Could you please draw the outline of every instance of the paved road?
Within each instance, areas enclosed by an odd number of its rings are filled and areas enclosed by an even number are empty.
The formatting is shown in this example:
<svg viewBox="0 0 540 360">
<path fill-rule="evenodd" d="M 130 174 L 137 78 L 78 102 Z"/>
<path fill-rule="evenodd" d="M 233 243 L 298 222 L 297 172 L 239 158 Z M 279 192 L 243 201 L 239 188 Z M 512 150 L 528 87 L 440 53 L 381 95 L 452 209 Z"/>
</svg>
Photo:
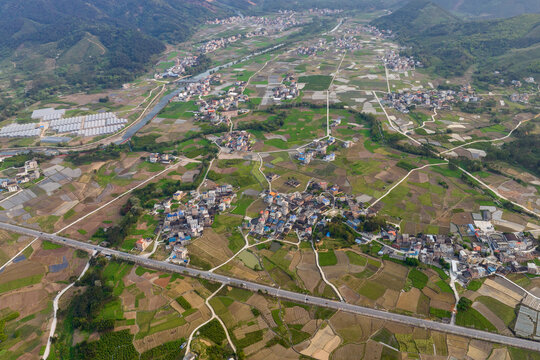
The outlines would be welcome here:
<svg viewBox="0 0 540 360">
<path fill-rule="evenodd" d="M 423 319 L 388 312 L 304 294 L 293 292 L 227 276 L 172 264 L 102 247 L 75 240 L 57 235 L 45 233 L 15 225 L 0 222 L 0 229 L 35 237 L 40 237 L 55 243 L 91 252 L 96 251 L 148 267 L 165 271 L 178 273 L 197 278 L 201 278 L 227 285 L 233 286 L 295 302 L 324 307 L 379 319 L 456 335 L 471 338 L 518 347 L 540 352 L 540 342 L 501 335 Z"/>
</svg>

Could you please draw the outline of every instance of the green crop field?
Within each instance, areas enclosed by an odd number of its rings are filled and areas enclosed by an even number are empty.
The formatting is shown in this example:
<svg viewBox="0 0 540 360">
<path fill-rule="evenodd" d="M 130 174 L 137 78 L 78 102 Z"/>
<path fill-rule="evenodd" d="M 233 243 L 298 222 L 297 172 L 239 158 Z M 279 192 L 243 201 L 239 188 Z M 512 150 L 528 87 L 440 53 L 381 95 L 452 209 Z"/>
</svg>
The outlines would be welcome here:
<svg viewBox="0 0 540 360">
<path fill-rule="evenodd" d="M 193 115 L 192 111 L 197 111 L 198 107 L 193 100 L 186 102 L 172 102 L 167 105 L 158 115 L 160 117 L 172 119 L 187 118 L 191 118 Z"/>
<path fill-rule="evenodd" d="M 63 247 L 62 246 L 51 242 L 47 240 L 44 240 L 42 243 L 42 248 L 45 250 L 51 250 L 59 248 Z"/>
<path fill-rule="evenodd" d="M 303 76 L 298 79 L 298 83 L 306 83 L 304 90 L 320 91 L 328 89 L 330 85 L 332 78 L 331 76 L 323 75 L 312 75 L 308 76 Z"/>
<path fill-rule="evenodd" d="M 436 282 L 436 284 L 441 290 L 441 291 L 449 293 L 453 293 L 453 291 L 451 287 L 447 283 L 442 280 L 440 280 Z"/>
<path fill-rule="evenodd" d="M 470 327 L 475 328 L 481 330 L 485 330 L 489 331 L 496 332 L 495 326 L 488 321 L 485 317 L 476 310 L 472 308 L 467 309 L 469 310 L 463 311 L 458 311 L 456 318 L 456 325 Z"/>
<path fill-rule="evenodd" d="M 379 282 L 375 281 L 367 281 L 358 291 L 358 293 L 372 300 L 376 300 L 382 296 L 386 290 L 386 288 L 384 284 L 380 284 Z"/>
<path fill-rule="evenodd" d="M 409 278 L 412 282 L 412 286 L 417 288 L 419 289 L 423 289 L 426 285 L 428 281 L 428 276 L 419 270 L 415 269 L 417 268 L 412 268 L 409 273 L 408 276 L 408 280 Z"/>
<path fill-rule="evenodd" d="M 35 284 L 40 283 L 43 277 L 43 274 L 36 274 L 38 275 L 34 275 L 14 280 L 13 280 L 3 283 L 0 284 L 0 294 L 17 289 Z"/>
<path fill-rule="evenodd" d="M 248 267 L 252 269 L 256 269 L 260 268 L 258 259 L 254 254 L 247 250 L 241 252 L 238 256 L 239 259 Z"/>
<path fill-rule="evenodd" d="M 451 316 L 451 312 L 446 310 L 430 307 L 429 312 L 432 315 L 439 318 L 450 318 Z"/>
<path fill-rule="evenodd" d="M 479 290 L 483 283 L 483 280 L 477 279 L 470 281 L 468 285 L 467 284 L 467 289 L 472 291 L 476 291 Z"/>
<path fill-rule="evenodd" d="M 348 258 L 350 263 L 354 265 L 365 266 L 367 262 L 367 260 L 365 256 L 363 256 L 351 251 L 347 251 L 346 254 Z"/>
<path fill-rule="evenodd" d="M 491 297 L 485 296 L 480 296 L 475 300 L 483 304 L 502 320 L 507 326 L 515 319 L 516 315 L 513 308 Z"/>
<path fill-rule="evenodd" d="M 329 266 L 336 265 L 337 263 L 337 258 L 333 250 L 329 250 L 325 252 L 319 252 L 318 257 L 319 255 L 319 264 L 322 266 Z"/>
</svg>

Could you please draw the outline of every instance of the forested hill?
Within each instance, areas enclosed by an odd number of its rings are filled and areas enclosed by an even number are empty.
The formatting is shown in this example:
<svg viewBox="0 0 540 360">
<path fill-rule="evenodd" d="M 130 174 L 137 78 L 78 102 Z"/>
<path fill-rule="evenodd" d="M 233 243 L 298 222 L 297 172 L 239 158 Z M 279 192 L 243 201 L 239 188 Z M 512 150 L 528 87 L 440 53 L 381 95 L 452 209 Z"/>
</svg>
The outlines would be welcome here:
<svg viewBox="0 0 540 360">
<path fill-rule="evenodd" d="M 3 0 L 0 4 L 0 59 L 12 58 L 20 71 L 43 74 L 43 64 L 49 64 L 53 58 L 56 74 L 70 85 L 76 84 L 84 86 L 108 86 L 117 85 L 129 80 L 142 71 L 152 56 L 164 50 L 163 41 L 179 42 L 187 39 L 192 33 L 196 26 L 207 19 L 235 14 L 234 9 L 217 1 L 195 0 L 186 1 L 174 0 L 34 0 L 25 1 L 12 0 Z M 53 84 L 59 82 L 49 77 L 44 81 L 41 76 L 35 82 L 47 81 Z M 241 0 L 235 0 L 231 2 L 239 5 L 247 1 Z"/>
<path fill-rule="evenodd" d="M 437 4 L 447 10 L 469 16 L 485 18 L 506 18 L 528 13 L 540 13 L 540 1 L 530 0 L 432 0 Z"/>
<path fill-rule="evenodd" d="M 500 71 L 506 79 L 521 79 L 526 76 L 540 77 L 540 14 L 527 14 L 507 19 L 463 21 L 428 0 L 415 0 L 389 15 L 374 20 L 372 24 L 382 29 L 390 29 L 395 32 L 399 41 L 410 48 L 408 52 L 417 57 L 431 70 L 443 76 L 460 76 L 474 64 L 477 70 L 475 78 L 486 82 L 499 81 L 493 75 L 495 70 Z"/>
<path fill-rule="evenodd" d="M 424 32 L 429 29 L 443 25 L 461 23 L 460 19 L 428 0 L 413 0 L 395 11 L 391 14 L 374 20 L 373 23 L 382 29 L 390 29 L 395 32 L 399 33 L 401 38 L 412 37 Z"/>
</svg>

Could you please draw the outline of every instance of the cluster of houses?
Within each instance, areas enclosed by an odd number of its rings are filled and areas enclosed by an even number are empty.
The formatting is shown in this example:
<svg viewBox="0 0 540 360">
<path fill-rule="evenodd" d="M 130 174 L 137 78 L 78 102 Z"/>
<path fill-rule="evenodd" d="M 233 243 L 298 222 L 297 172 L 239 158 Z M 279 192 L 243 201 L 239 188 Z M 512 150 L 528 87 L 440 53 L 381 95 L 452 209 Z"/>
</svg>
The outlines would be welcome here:
<svg viewBox="0 0 540 360">
<path fill-rule="evenodd" d="M 362 45 L 360 41 L 354 36 L 350 35 L 346 35 L 344 36 L 336 39 L 334 45 L 337 49 L 349 51 L 354 51 L 362 49 Z"/>
<path fill-rule="evenodd" d="M 282 83 L 278 86 L 272 89 L 272 96 L 273 100 L 277 102 L 279 101 L 290 100 L 296 98 L 299 94 L 299 90 L 297 81 L 293 74 L 287 74 Z"/>
<path fill-rule="evenodd" d="M 536 83 L 534 77 L 527 77 L 523 80 L 528 84 L 534 84 Z M 511 83 L 514 87 L 519 88 L 517 87 L 522 87 L 522 82 L 519 80 L 512 80 Z M 499 73 L 498 71 L 497 74 Z"/>
<path fill-rule="evenodd" d="M 344 11 L 341 9 L 330 9 L 326 8 L 322 9 L 315 8 L 313 9 L 309 9 L 308 12 L 310 14 L 321 15 L 326 16 L 338 14 L 342 13 Z"/>
<path fill-rule="evenodd" d="M 220 138 L 219 143 L 220 141 L 220 146 L 228 149 L 232 152 L 236 151 L 240 151 L 244 152 L 251 151 L 252 145 L 251 134 L 246 131 L 233 131 L 225 134 Z"/>
<path fill-rule="evenodd" d="M 20 168 L 14 177 L 8 178 L 0 179 L 0 191 L 14 192 L 20 190 L 20 184 L 27 183 L 33 180 L 39 179 L 41 175 L 38 162 L 35 160 L 29 160 L 25 162 L 24 167 Z"/>
<path fill-rule="evenodd" d="M 317 39 L 319 40 L 315 43 L 311 44 L 307 46 L 300 46 L 297 50 L 297 54 L 303 56 L 311 56 L 324 51 L 328 48 L 327 45 L 326 39 Z"/>
<path fill-rule="evenodd" d="M 428 90 L 424 89 L 420 89 L 415 91 L 404 90 L 400 90 L 397 92 L 388 93 L 384 96 L 383 101 L 386 105 L 390 106 L 403 113 L 408 113 L 410 106 L 422 107 L 432 109 L 451 109 L 451 105 L 459 101 L 468 103 L 469 102 L 477 102 L 481 100 L 481 98 L 473 92 L 472 93 L 463 88 L 461 91 L 449 90 L 438 90 L 434 89 Z"/>
<path fill-rule="evenodd" d="M 262 193 L 266 208 L 260 212 L 259 217 L 251 220 L 248 225 L 250 234 L 255 237 L 282 238 L 286 236 L 290 231 L 295 230 L 301 238 L 310 238 L 315 226 L 323 216 L 322 213 L 330 209 L 331 203 L 331 197 L 322 195 L 316 196 L 307 192 L 305 193 L 296 192 L 291 194 L 278 193 L 270 191 L 267 191 Z"/>
<path fill-rule="evenodd" d="M 167 249 L 172 251 L 168 261 L 179 263 L 186 263 L 189 261 L 188 252 L 185 246 L 193 239 L 202 236 L 205 228 L 210 227 L 214 220 L 215 215 L 228 209 L 236 196 L 232 185 L 219 185 L 214 188 L 201 193 L 194 191 L 190 192 L 190 199 L 184 204 L 182 200 L 186 195 L 183 191 L 177 191 L 172 198 L 167 199 L 156 207 L 164 208 L 164 218 L 161 227 L 161 233 L 167 237 Z M 174 203 L 179 205 L 175 210 L 171 210 Z"/>
<path fill-rule="evenodd" d="M 266 208 L 260 212 L 258 217 L 251 220 L 245 224 L 251 235 L 257 238 L 284 238 L 290 231 L 295 231 L 301 240 L 311 240 L 314 230 L 318 225 L 325 225 L 327 221 L 326 213 L 331 210 L 342 210 L 347 209 L 348 213 L 358 216 L 363 213 L 363 203 L 359 202 L 357 198 L 343 193 L 338 185 L 332 185 L 324 181 L 316 181 L 309 184 L 306 192 L 280 193 L 269 191 L 265 191 L 261 193 Z M 293 179 L 288 179 L 298 187 L 299 183 Z"/>
<path fill-rule="evenodd" d="M 209 95 L 212 89 L 212 85 L 221 84 L 221 74 L 211 74 L 203 79 L 195 82 L 188 83 L 184 88 L 177 96 L 172 99 L 172 101 L 177 101 L 186 102 L 196 98 Z"/>
<path fill-rule="evenodd" d="M 247 37 L 256 36 L 257 32 L 262 34 L 277 33 L 282 32 L 292 27 L 297 26 L 306 22 L 306 20 L 299 20 L 296 18 L 297 12 L 292 11 L 281 12 L 278 16 L 269 17 L 263 16 L 253 16 L 241 17 L 237 16 L 226 18 L 208 21 L 207 24 L 220 25 L 229 25 L 234 24 L 252 27 L 256 27 L 257 30 L 243 36 Z"/>
<path fill-rule="evenodd" d="M 393 38 L 394 36 L 392 30 L 381 30 L 374 26 L 370 25 L 365 25 L 361 27 L 362 31 L 366 32 L 378 38 L 385 39 Z"/>
<path fill-rule="evenodd" d="M 386 67 L 391 70 L 397 72 L 405 72 L 410 70 L 414 70 L 417 67 L 423 67 L 422 63 L 418 61 L 411 57 L 400 56 L 399 52 L 394 50 L 390 50 L 385 53 L 383 60 Z"/>
<path fill-rule="evenodd" d="M 177 157 L 169 154 L 163 153 L 165 154 L 156 153 L 152 153 L 148 156 L 147 160 L 151 163 L 171 164 L 171 163 L 177 159 Z"/>
<path fill-rule="evenodd" d="M 294 157 L 304 165 L 310 164 L 312 160 L 317 159 L 329 162 L 336 160 L 336 154 L 333 152 L 328 153 L 329 147 L 336 143 L 336 139 L 331 136 L 321 140 L 314 141 L 307 146 L 305 150 L 300 150 Z M 348 148 L 353 145 L 351 141 L 343 141 L 343 147 Z"/>
<path fill-rule="evenodd" d="M 335 160 L 335 153 L 327 154 L 328 147 L 335 143 L 335 138 L 329 137 L 328 139 L 324 139 L 319 141 L 314 141 L 307 147 L 305 151 L 299 151 L 296 155 L 296 159 L 305 165 L 309 164 L 313 159 L 321 159 L 329 162 Z"/>
<path fill-rule="evenodd" d="M 207 121 L 213 124 L 217 125 L 223 122 L 228 122 L 230 119 L 248 111 L 247 109 L 239 109 L 239 103 L 243 103 L 249 100 L 249 96 L 243 93 L 246 85 L 246 81 L 237 81 L 223 94 L 211 99 L 200 99 L 195 102 L 199 108 L 198 112 L 194 115 L 200 120 Z"/>
<path fill-rule="evenodd" d="M 513 93 L 510 97 L 510 101 L 515 102 L 520 102 L 526 104 L 528 104 L 529 100 L 529 94 L 525 93 L 519 94 L 521 93 Z"/>
<path fill-rule="evenodd" d="M 158 79 L 167 78 L 177 78 L 183 75 L 189 67 L 192 67 L 198 65 L 198 56 L 186 56 L 179 59 L 176 64 L 169 68 L 165 72 L 154 74 L 154 78 Z"/>
<path fill-rule="evenodd" d="M 199 45 L 198 51 L 204 54 L 210 53 L 215 51 L 221 48 L 224 48 L 233 43 L 236 42 L 242 38 L 242 35 L 238 34 L 239 35 L 233 35 L 225 38 L 215 39 L 210 40 L 204 43 L 200 46 Z"/>
<path fill-rule="evenodd" d="M 307 22 L 307 20 L 301 20 L 297 19 L 297 13 L 293 11 L 289 11 L 287 12 L 282 12 L 279 16 L 271 17 L 250 17 L 246 18 L 249 24 L 256 27 L 265 28 L 268 32 L 273 33 L 279 33 L 284 31 L 290 28 L 303 24 Z"/>
<path fill-rule="evenodd" d="M 490 211 L 484 210 L 479 213 L 471 213 L 470 224 L 456 225 L 453 234 L 447 235 L 417 234 L 399 234 L 398 230 L 390 225 L 378 235 L 371 235 L 367 234 L 363 241 L 371 241 L 374 237 L 389 245 L 380 250 L 382 255 L 387 254 L 393 258 L 404 259 L 408 257 L 417 258 L 420 262 L 437 266 L 445 262 L 452 265 L 452 270 L 461 284 L 465 285 L 471 280 L 491 275 L 497 272 L 503 274 L 511 272 L 527 272 L 537 274 L 539 270 L 534 263 L 526 266 L 522 265 L 536 258 L 535 251 L 537 243 L 530 234 L 521 232 L 511 233 L 496 232 L 490 220 Z"/>
</svg>

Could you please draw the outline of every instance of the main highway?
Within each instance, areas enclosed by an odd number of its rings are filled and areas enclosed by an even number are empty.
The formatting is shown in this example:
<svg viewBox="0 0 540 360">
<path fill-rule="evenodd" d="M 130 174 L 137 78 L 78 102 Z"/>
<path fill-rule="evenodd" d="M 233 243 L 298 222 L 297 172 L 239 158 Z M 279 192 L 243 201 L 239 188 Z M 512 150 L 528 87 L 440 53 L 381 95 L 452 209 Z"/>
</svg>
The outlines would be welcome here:
<svg viewBox="0 0 540 360">
<path fill-rule="evenodd" d="M 33 237 L 39 237 L 55 243 L 90 252 L 95 251 L 150 268 L 171 272 L 180 273 L 187 276 L 205 279 L 227 285 L 232 286 L 299 303 L 329 308 L 381 320 L 394 322 L 459 336 L 517 347 L 540 352 L 540 342 L 518 338 L 442 323 L 360 306 L 281 289 L 249 281 L 218 274 L 212 272 L 204 271 L 147 258 L 79 241 L 58 235 L 46 233 L 16 225 L 0 222 L 0 228 L 9 231 Z"/>
</svg>

